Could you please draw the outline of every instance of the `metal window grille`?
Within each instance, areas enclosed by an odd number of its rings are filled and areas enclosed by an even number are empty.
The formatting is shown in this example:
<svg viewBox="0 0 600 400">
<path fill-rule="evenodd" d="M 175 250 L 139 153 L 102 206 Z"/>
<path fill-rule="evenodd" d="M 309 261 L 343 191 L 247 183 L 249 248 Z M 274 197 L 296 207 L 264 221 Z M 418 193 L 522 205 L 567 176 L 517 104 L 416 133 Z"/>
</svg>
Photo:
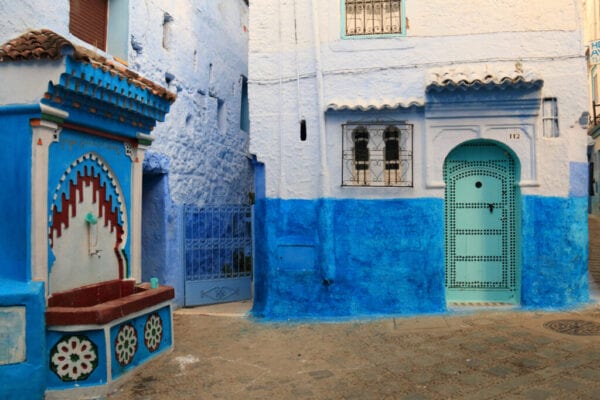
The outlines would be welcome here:
<svg viewBox="0 0 600 400">
<path fill-rule="evenodd" d="M 402 0 L 345 0 L 346 18 L 346 30 L 346 36 L 365 35 L 396 34 L 402 33 Z"/>
<path fill-rule="evenodd" d="M 394 186 L 413 187 L 413 167 L 412 152 L 413 125 L 402 122 L 390 122 L 388 123 L 350 123 L 342 125 L 342 186 Z"/>
<path fill-rule="evenodd" d="M 559 136 L 558 111 L 556 98 L 544 98 L 543 101 L 543 135 L 550 138 Z"/>
</svg>

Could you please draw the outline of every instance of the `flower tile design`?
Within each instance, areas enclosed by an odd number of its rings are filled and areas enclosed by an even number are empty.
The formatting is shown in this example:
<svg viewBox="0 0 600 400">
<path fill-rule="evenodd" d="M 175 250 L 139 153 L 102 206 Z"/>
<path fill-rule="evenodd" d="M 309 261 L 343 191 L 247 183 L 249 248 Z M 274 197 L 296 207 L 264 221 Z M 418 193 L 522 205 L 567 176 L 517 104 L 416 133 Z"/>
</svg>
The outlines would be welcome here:
<svg viewBox="0 0 600 400">
<path fill-rule="evenodd" d="M 162 339 L 163 333 L 163 326 L 162 321 L 158 313 L 152 313 L 148 318 L 145 324 L 144 331 L 144 341 L 146 346 L 150 352 L 156 351 L 159 347 Z"/>
<path fill-rule="evenodd" d="M 138 345 L 137 332 L 135 328 L 131 323 L 121 325 L 115 339 L 115 355 L 117 360 L 121 366 L 125 366 L 131 363 L 132 360 L 137 351 Z"/>
<path fill-rule="evenodd" d="M 98 365 L 98 348 L 87 336 L 77 335 L 65 336 L 51 349 L 50 356 L 50 368 L 61 380 L 66 382 L 73 381 L 79 381 L 87 379 Z"/>
</svg>

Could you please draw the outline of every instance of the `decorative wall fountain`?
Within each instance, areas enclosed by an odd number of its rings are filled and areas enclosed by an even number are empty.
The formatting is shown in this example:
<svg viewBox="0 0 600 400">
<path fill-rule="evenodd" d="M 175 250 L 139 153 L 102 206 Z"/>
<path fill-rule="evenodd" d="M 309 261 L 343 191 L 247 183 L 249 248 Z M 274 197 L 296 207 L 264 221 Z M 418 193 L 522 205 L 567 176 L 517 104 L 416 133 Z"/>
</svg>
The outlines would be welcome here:
<svg viewBox="0 0 600 400">
<path fill-rule="evenodd" d="M 0 195 L 0 206 L 15 211 L 9 216 L 8 227 L 0 228 L 0 250 L 6 250 L 11 261 L 0 275 L 0 338 L 7 337 L 0 345 L 16 343 L 19 354 L 0 354 L 0 385 L 12 393 L 24 393 L 18 398 L 38 398 L 45 391 L 46 398 L 83 397 L 108 392 L 114 380 L 172 346 L 172 311 L 173 287 L 141 282 L 141 215 L 142 165 L 145 148 L 154 140 L 150 133 L 157 121 L 163 120 L 176 96 L 121 65 L 75 45 L 50 30 L 29 32 L 0 46 L 0 126 L 13 140 L 0 139 L 1 165 L 8 174 L 0 180 L 9 196 Z M 16 379 L 28 377 L 34 384 L 19 384 L 2 376 L 10 368 Z"/>
</svg>

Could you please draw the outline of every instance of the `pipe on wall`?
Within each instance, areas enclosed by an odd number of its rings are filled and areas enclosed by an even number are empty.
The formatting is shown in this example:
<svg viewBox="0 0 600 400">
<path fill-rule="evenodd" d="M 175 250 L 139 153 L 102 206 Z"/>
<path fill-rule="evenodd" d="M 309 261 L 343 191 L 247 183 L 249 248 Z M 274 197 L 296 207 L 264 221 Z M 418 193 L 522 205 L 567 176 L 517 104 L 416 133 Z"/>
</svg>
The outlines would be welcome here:
<svg viewBox="0 0 600 400">
<path fill-rule="evenodd" d="M 333 222 L 333 202 L 324 200 L 331 197 L 330 176 L 327 159 L 327 140 L 325 124 L 324 90 L 321 54 L 321 46 L 319 24 L 318 0 L 311 0 L 315 57 L 315 71 L 317 83 L 317 112 L 319 139 L 320 179 L 319 198 L 321 202 L 318 209 L 318 233 L 320 244 L 319 248 L 320 254 L 319 258 L 322 262 L 321 271 L 323 275 L 323 282 L 328 286 L 334 282 L 335 272 L 335 248 Z"/>
</svg>

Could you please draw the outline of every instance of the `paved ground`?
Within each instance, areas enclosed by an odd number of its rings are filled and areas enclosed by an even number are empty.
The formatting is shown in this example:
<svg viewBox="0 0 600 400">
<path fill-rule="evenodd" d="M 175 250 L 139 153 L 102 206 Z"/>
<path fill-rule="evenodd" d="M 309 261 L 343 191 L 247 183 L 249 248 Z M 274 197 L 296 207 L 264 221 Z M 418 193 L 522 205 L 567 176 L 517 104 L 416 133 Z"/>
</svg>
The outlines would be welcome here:
<svg viewBox="0 0 600 400">
<path fill-rule="evenodd" d="M 172 353 L 162 356 L 131 374 L 121 388 L 108 398 L 115 399 L 366 399 L 600 399 L 600 305 L 595 303 L 586 308 L 569 312 L 552 313 L 491 309 L 475 312 L 458 311 L 446 316 L 391 319 L 330 324 L 263 324 L 240 317 L 250 305 L 237 303 L 218 307 L 178 310 L 174 316 L 176 347 Z M 600 219 L 590 218 L 590 272 L 600 284 Z M 579 336 L 557 333 L 543 325 L 559 320 L 580 320 L 592 322 L 588 326 L 580 325 L 580 332 L 597 335 Z"/>
</svg>

